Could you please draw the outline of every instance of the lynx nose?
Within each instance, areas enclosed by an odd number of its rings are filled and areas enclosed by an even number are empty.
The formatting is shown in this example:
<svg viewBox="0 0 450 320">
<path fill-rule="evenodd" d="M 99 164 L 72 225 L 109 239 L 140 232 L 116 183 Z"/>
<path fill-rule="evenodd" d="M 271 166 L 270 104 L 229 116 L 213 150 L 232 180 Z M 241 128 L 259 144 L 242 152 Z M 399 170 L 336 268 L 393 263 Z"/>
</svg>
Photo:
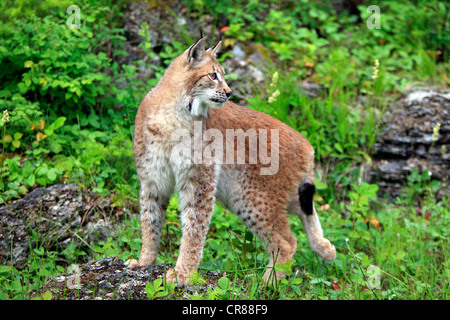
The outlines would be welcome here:
<svg viewBox="0 0 450 320">
<path fill-rule="evenodd" d="M 232 93 L 232 90 L 226 92 L 225 93 L 228 99 L 231 95 Z"/>
</svg>

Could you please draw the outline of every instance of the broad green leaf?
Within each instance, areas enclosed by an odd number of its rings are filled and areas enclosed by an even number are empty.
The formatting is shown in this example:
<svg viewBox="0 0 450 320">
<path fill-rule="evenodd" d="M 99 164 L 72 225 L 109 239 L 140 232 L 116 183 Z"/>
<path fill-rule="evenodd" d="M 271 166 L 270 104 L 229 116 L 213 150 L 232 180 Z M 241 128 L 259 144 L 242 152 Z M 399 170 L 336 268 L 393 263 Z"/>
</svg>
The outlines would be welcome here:
<svg viewBox="0 0 450 320">
<path fill-rule="evenodd" d="M 297 295 L 301 296 L 302 294 L 301 289 L 297 286 L 291 286 L 292 290 L 293 289 Z"/>
<path fill-rule="evenodd" d="M 153 283 L 153 287 L 155 290 L 155 291 L 161 286 L 162 282 L 162 278 L 158 278 L 154 280 Z"/>
<path fill-rule="evenodd" d="M 34 62 L 30 60 L 29 60 L 25 62 L 24 65 L 25 68 L 31 68 L 34 64 Z"/>
<path fill-rule="evenodd" d="M 19 148 L 21 144 L 21 141 L 19 140 L 14 140 L 12 143 L 12 144 L 14 147 L 15 148 Z"/>
<path fill-rule="evenodd" d="M 35 174 L 35 175 L 39 177 L 47 175 L 48 171 L 48 168 L 44 167 L 40 167 L 36 169 Z"/>
<path fill-rule="evenodd" d="M 167 295 L 167 292 L 159 292 L 155 294 L 154 297 L 155 298 L 165 296 Z"/>
<path fill-rule="evenodd" d="M 252 235 L 254 234 L 248 231 L 245 233 L 245 240 L 249 241 L 253 241 L 252 240 L 254 236 Z"/>
<path fill-rule="evenodd" d="M 53 134 L 55 130 L 63 126 L 65 121 L 66 121 L 66 117 L 60 117 L 57 119 L 46 129 L 44 131 L 47 136 L 49 136 Z"/>
<path fill-rule="evenodd" d="M 112 246 L 112 243 L 107 243 L 105 244 L 103 249 L 105 250 Z"/>
<path fill-rule="evenodd" d="M 362 257 L 361 262 L 364 268 L 365 268 L 370 265 L 370 261 L 367 255 L 364 254 Z"/>
<path fill-rule="evenodd" d="M 149 299 L 153 298 L 153 296 L 155 292 L 155 291 L 152 284 L 149 282 L 148 282 L 145 287 L 145 290 L 147 294 L 147 296 Z"/>
<path fill-rule="evenodd" d="M 103 253 L 104 251 L 102 248 L 96 245 L 95 245 L 91 247 L 92 250 L 97 253 Z"/>
<path fill-rule="evenodd" d="M 324 190 L 328 188 L 328 185 L 325 183 L 319 180 L 315 180 L 315 182 L 314 183 L 317 190 Z"/>
<path fill-rule="evenodd" d="M 43 294 L 42 295 L 43 300 L 51 300 L 52 298 L 52 293 L 48 290 Z"/>
<path fill-rule="evenodd" d="M 0 266 L 0 275 L 6 275 L 10 273 L 12 268 L 9 266 Z"/>
<path fill-rule="evenodd" d="M 221 289 L 226 290 L 228 289 L 230 282 L 229 278 L 223 277 L 218 280 L 218 284 Z"/>
<path fill-rule="evenodd" d="M 22 290 L 22 286 L 20 280 L 14 280 L 13 282 L 12 280 L 8 286 L 10 290 L 18 292 Z"/>
<path fill-rule="evenodd" d="M 301 278 L 294 278 L 291 282 L 292 285 L 297 285 L 302 283 L 303 281 L 303 279 Z"/>
<path fill-rule="evenodd" d="M 47 172 L 47 177 L 50 181 L 54 181 L 58 178 L 57 177 L 56 169 L 53 168 L 51 169 Z"/>
<path fill-rule="evenodd" d="M 36 248 L 33 250 L 36 254 L 40 255 L 43 255 L 44 254 L 44 250 L 43 247 L 38 247 L 40 248 Z"/>
</svg>

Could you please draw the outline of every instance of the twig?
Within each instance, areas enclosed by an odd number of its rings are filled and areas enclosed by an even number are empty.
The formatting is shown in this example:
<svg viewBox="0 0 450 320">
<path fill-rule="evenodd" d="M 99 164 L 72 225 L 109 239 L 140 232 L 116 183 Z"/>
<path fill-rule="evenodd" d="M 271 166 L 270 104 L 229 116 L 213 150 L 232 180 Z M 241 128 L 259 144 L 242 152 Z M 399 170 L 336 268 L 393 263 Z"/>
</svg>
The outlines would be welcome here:
<svg viewBox="0 0 450 320">
<path fill-rule="evenodd" d="M 85 212 L 82 219 L 80 226 L 80 228 L 83 224 L 88 213 L 89 211 L 90 213 L 90 211 L 98 199 L 99 198 L 95 198 L 91 203 L 89 207 Z"/>
</svg>

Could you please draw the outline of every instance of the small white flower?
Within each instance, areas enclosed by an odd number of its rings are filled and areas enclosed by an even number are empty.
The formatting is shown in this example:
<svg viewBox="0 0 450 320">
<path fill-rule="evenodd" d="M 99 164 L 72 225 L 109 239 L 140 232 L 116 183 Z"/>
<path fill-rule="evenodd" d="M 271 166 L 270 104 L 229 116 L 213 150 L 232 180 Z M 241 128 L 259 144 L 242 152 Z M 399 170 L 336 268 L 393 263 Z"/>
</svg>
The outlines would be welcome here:
<svg viewBox="0 0 450 320">
<path fill-rule="evenodd" d="M 278 78 L 278 73 L 279 72 L 275 71 L 272 77 L 272 81 L 270 85 L 270 87 L 274 87 L 276 85 Z"/>
<path fill-rule="evenodd" d="M 378 78 L 379 66 L 379 60 L 377 59 L 375 59 L 373 70 L 372 79 L 374 79 L 374 80 Z"/>
<path fill-rule="evenodd" d="M 4 109 L 2 120 L 4 123 L 9 122 L 9 114 L 7 108 L 5 111 Z"/>
<path fill-rule="evenodd" d="M 437 136 L 439 135 L 439 132 L 441 124 L 439 123 L 438 122 L 434 128 L 433 127 L 433 132 L 432 141 L 434 142 L 438 140 Z"/>
<path fill-rule="evenodd" d="M 277 98 L 280 94 L 280 91 L 277 89 L 271 96 L 270 98 L 269 96 L 268 103 L 270 104 L 277 100 Z"/>
</svg>

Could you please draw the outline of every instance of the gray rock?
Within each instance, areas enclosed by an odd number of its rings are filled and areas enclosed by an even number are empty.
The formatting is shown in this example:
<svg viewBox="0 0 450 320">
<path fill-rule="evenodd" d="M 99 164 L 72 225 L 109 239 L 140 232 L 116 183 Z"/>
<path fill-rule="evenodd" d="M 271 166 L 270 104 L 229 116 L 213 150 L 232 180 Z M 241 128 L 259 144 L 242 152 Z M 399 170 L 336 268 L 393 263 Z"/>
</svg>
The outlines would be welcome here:
<svg viewBox="0 0 450 320">
<path fill-rule="evenodd" d="M 326 90 L 321 84 L 303 82 L 303 83 L 299 85 L 300 90 L 303 94 L 307 95 L 312 98 L 315 98 L 319 96 L 320 94 L 321 93 Z"/>
<path fill-rule="evenodd" d="M 49 290 L 53 293 L 52 299 L 73 300 L 115 300 L 124 299 L 143 300 L 148 298 L 145 288 L 146 284 L 160 278 L 164 278 L 166 271 L 173 267 L 171 264 L 163 265 L 157 265 L 132 269 L 128 269 L 122 260 L 116 257 L 107 257 L 98 261 L 92 261 L 79 266 L 79 272 L 70 276 L 76 278 L 80 285 L 76 288 L 68 287 L 65 276 L 50 277 L 44 285 L 38 290 L 32 292 L 30 297 L 37 297 Z M 213 288 L 217 286 L 217 280 L 223 277 L 221 273 L 213 271 L 200 271 L 199 272 L 208 283 L 201 286 L 189 286 L 183 290 L 185 293 L 200 292 L 206 292 L 208 288 Z"/>
<path fill-rule="evenodd" d="M 11 204 L 0 207 L 0 265 L 12 265 L 17 268 L 21 268 L 28 260 L 30 247 L 35 248 L 37 239 L 41 243 L 45 236 L 45 250 L 58 246 L 61 252 L 71 241 L 79 241 L 78 236 L 89 242 L 96 242 L 112 234 L 113 229 L 107 216 L 100 220 L 93 212 L 99 209 L 101 211 L 110 205 L 109 199 L 104 200 L 100 199 L 93 201 L 88 195 L 84 194 L 76 184 L 68 184 L 64 185 L 56 185 L 44 188 L 38 188 L 32 191 L 23 198 L 15 201 Z"/>
<path fill-rule="evenodd" d="M 248 97 L 254 97 L 255 93 L 261 88 L 265 88 L 264 80 L 268 77 L 266 72 L 268 65 L 261 54 L 257 51 L 255 51 L 247 58 L 243 55 L 238 54 L 231 58 L 225 60 L 222 64 L 225 69 L 227 74 L 234 74 L 236 79 L 237 80 L 227 79 L 227 83 L 233 91 L 233 95 L 241 99 L 243 104 Z M 233 48 L 239 47 L 238 51 L 242 50 L 239 45 L 236 44 Z"/>
<path fill-rule="evenodd" d="M 402 194 L 398 191 L 407 184 L 407 178 L 414 167 L 420 171 L 430 170 L 432 174 L 432 179 L 447 181 L 446 188 L 441 189 L 437 194 L 438 198 L 450 193 L 448 183 L 450 176 L 450 93 L 443 89 L 416 89 L 411 91 L 403 98 L 397 101 L 386 113 L 382 122 L 382 130 L 374 146 L 373 163 L 370 175 L 371 181 L 380 185 L 380 190 L 389 193 L 391 200 Z M 441 124 L 439 134 L 433 140 L 433 130 L 437 123 Z"/>
<path fill-rule="evenodd" d="M 235 45 L 232 50 L 232 52 L 234 56 L 234 58 L 241 60 L 245 59 L 246 58 L 246 54 L 239 45 Z"/>
</svg>

